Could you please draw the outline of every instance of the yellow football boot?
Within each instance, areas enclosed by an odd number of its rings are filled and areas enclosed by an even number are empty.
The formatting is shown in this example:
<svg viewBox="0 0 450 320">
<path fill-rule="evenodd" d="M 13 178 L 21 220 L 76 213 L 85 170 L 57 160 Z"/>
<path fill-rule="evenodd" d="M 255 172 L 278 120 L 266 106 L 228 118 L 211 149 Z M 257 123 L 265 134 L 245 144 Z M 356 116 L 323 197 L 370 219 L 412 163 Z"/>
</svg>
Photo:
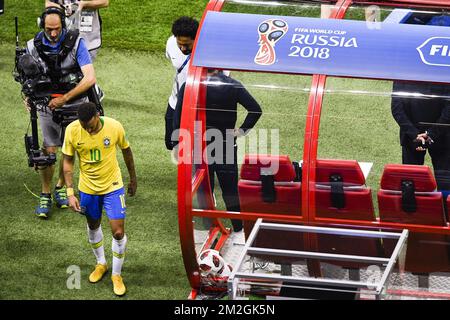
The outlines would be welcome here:
<svg viewBox="0 0 450 320">
<path fill-rule="evenodd" d="M 116 274 L 111 276 L 111 279 L 113 283 L 113 289 L 114 293 L 118 296 L 123 296 L 126 292 L 126 288 L 123 282 L 123 280 L 121 276 Z"/>
<path fill-rule="evenodd" d="M 108 269 L 106 263 L 105 265 L 101 264 L 97 264 L 95 267 L 94 271 L 90 274 L 89 279 L 90 282 L 93 283 L 99 282 L 107 271 Z"/>
</svg>

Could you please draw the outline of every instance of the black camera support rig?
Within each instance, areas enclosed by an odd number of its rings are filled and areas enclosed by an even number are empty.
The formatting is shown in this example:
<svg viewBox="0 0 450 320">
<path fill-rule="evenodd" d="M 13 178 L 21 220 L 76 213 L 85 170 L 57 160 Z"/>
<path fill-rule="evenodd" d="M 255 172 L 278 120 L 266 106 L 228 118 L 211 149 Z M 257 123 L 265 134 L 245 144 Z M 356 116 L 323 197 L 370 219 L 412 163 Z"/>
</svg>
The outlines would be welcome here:
<svg viewBox="0 0 450 320">
<path fill-rule="evenodd" d="M 21 91 L 27 99 L 27 104 L 30 109 L 31 137 L 25 133 L 25 146 L 28 157 L 28 166 L 37 168 L 53 165 L 56 161 L 56 154 L 52 153 L 48 154 L 39 148 L 38 129 L 37 120 L 38 118 L 37 111 L 51 112 L 48 108 L 48 104 L 52 98 L 59 96 L 62 93 L 54 90 L 54 84 L 49 76 L 45 75 L 42 66 L 36 61 L 32 55 L 27 53 L 25 48 L 19 48 L 18 19 L 15 16 L 16 43 L 15 69 L 13 73 L 15 81 L 19 82 L 22 87 Z M 53 121 L 60 124 L 62 128 L 61 139 L 63 139 L 66 127 L 70 123 L 78 118 L 77 111 L 77 106 L 73 106 L 55 109 L 53 112 Z M 95 104 L 100 115 L 104 115 L 103 108 L 94 85 L 86 93 L 87 99 Z M 68 83 L 69 87 L 74 84 Z M 67 91 L 72 88 L 66 88 Z"/>
<path fill-rule="evenodd" d="M 24 138 L 29 167 L 44 167 L 52 165 L 56 162 L 56 154 L 53 153 L 47 154 L 39 148 L 38 128 L 37 121 L 37 109 L 46 108 L 50 99 L 48 95 L 38 94 L 44 88 L 50 87 L 50 79 L 43 76 L 38 65 L 32 63 L 34 60 L 31 55 L 27 54 L 25 49 L 19 47 L 18 18 L 15 16 L 16 45 L 15 60 L 14 79 L 22 85 L 22 92 L 27 98 L 27 104 L 30 109 L 31 136 L 26 133 Z"/>
</svg>

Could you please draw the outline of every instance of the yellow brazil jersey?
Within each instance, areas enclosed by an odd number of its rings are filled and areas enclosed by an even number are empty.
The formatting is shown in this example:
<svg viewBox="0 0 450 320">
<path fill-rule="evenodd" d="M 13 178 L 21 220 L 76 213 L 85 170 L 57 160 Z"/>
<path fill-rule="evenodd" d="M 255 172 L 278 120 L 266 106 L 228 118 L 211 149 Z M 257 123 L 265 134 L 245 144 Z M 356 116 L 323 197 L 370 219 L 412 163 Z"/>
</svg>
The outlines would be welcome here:
<svg viewBox="0 0 450 320">
<path fill-rule="evenodd" d="M 100 118 L 103 125 L 101 130 L 97 133 L 92 135 L 83 129 L 79 121 L 77 120 L 71 123 L 66 129 L 64 142 L 62 152 L 67 155 L 72 156 L 77 153 L 79 158 L 80 176 L 78 188 L 84 193 L 98 195 L 106 194 L 119 189 L 123 186 L 122 178 L 116 155 L 116 146 L 122 149 L 129 148 L 129 143 L 125 137 L 125 132 L 123 126 L 117 121 L 111 118 L 105 117 Z"/>
</svg>

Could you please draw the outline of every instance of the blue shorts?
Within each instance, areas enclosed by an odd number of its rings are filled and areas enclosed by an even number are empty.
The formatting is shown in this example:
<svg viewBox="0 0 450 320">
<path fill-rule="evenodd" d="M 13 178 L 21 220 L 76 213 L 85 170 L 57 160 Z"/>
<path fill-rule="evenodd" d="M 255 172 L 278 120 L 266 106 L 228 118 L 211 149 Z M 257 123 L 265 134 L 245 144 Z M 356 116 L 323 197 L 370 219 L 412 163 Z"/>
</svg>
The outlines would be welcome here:
<svg viewBox="0 0 450 320">
<path fill-rule="evenodd" d="M 101 219 L 103 207 L 109 220 L 121 220 L 125 219 L 126 212 L 125 197 L 125 192 L 123 186 L 122 188 L 104 195 L 93 195 L 84 193 L 81 191 L 79 191 L 80 197 L 80 205 L 85 212 L 86 216 L 93 220 L 98 220 Z"/>
</svg>

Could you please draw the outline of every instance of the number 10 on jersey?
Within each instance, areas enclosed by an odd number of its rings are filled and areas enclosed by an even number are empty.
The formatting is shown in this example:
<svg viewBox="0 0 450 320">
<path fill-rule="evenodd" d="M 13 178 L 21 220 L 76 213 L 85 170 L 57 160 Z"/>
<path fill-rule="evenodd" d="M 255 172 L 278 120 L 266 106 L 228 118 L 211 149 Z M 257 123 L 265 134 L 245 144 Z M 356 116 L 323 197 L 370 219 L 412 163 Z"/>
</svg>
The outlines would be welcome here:
<svg viewBox="0 0 450 320">
<path fill-rule="evenodd" d="M 90 159 L 91 161 L 95 161 L 97 162 L 101 160 L 101 154 L 99 149 L 91 149 L 90 152 Z"/>
</svg>

